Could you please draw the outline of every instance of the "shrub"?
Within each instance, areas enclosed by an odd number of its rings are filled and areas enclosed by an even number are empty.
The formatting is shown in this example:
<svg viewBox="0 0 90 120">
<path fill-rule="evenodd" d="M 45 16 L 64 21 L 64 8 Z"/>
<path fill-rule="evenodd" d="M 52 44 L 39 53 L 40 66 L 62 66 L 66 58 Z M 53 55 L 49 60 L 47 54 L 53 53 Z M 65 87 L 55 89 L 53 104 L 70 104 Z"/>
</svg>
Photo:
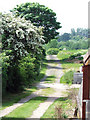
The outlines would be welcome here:
<svg viewBox="0 0 90 120">
<path fill-rule="evenodd" d="M 57 55 L 59 51 L 59 49 L 57 48 L 51 48 L 47 50 L 47 54 L 50 55 Z"/>
<path fill-rule="evenodd" d="M 10 66 L 10 64 L 9 64 L 9 56 L 6 56 L 6 52 L 0 53 L 0 69 L 1 71 L 0 71 L 0 74 L 2 74 L 2 94 L 4 95 L 6 91 L 7 81 L 8 81 L 8 75 L 7 75 L 7 72 L 8 72 L 8 66 Z M 1 69 L 2 69 L 2 70 Z"/>
<path fill-rule="evenodd" d="M 34 63 L 36 59 L 31 57 L 29 54 L 27 57 L 23 58 L 20 62 L 19 66 L 19 70 L 22 81 L 22 85 L 27 86 L 29 86 L 31 83 L 36 77 L 37 71 L 36 72 L 35 67 L 38 67 L 34 65 L 36 64 Z"/>
<path fill-rule="evenodd" d="M 61 77 L 60 82 L 61 83 L 63 83 L 72 84 L 73 80 L 73 77 L 74 71 L 71 71 L 71 70 L 67 72 Z"/>
</svg>

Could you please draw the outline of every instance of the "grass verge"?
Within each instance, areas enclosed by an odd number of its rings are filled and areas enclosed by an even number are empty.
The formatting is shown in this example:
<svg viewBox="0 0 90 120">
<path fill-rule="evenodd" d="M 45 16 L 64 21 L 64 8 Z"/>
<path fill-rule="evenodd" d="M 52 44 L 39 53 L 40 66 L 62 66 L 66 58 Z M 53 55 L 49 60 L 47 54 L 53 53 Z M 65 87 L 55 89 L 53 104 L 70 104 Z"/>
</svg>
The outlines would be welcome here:
<svg viewBox="0 0 90 120">
<path fill-rule="evenodd" d="M 74 71 L 71 70 L 67 72 L 61 77 L 60 82 L 61 83 L 63 83 L 71 85 L 73 81 L 73 77 Z"/>
<path fill-rule="evenodd" d="M 10 106 L 14 104 L 15 103 L 17 103 L 20 99 L 25 98 L 25 97 L 30 95 L 31 93 L 36 91 L 38 89 L 35 87 L 30 87 L 32 88 L 27 88 L 22 92 L 13 94 L 11 93 L 6 93 L 8 94 L 4 96 L 2 102 L 2 109 L 1 107 L 2 110 L 5 109 L 5 108 Z"/>
<path fill-rule="evenodd" d="M 47 98 L 48 97 L 36 97 L 34 98 L 29 101 L 25 103 L 21 106 L 16 109 L 12 112 L 6 116 L 4 117 L 8 119 L 6 120 L 9 120 L 11 118 L 17 118 L 15 119 L 21 118 L 25 118 L 30 117 L 35 109 L 39 107 L 39 104 L 44 102 Z M 4 119 L 4 118 L 3 117 L 3 119 Z"/>
<path fill-rule="evenodd" d="M 72 105 L 71 104 L 71 100 L 68 100 L 67 97 L 62 97 L 56 100 L 55 101 L 48 109 L 41 118 L 57 118 L 56 113 L 56 109 L 54 109 L 58 106 L 62 106 L 63 110 L 62 117 L 63 115 L 62 119 L 64 117 L 65 118 L 69 117 L 65 114 L 65 110 L 67 110 L 68 106 Z"/>
<path fill-rule="evenodd" d="M 74 110 L 77 105 L 76 104 L 76 97 L 78 93 L 78 89 L 74 88 L 75 89 L 71 88 L 73 89 L 69 89 L 69 91 L 65 93 L 67 96 L 68 97 L 61 97 L 54 101 L 54 102 L 48 109 L 41 118 L 56 118 L 54 119 L 59 118 L 57 119 L 63 118 L 61 119 L 66 118 L 74 118 Z"/>
<path fill-rule="evenodd" d="M 45 83 L 54 83 L 55 82 L 55 78 L 57 78 L 53 75 L 51 76 L 47 76 L 46 80 L 45 78 Z"/>
</svg>

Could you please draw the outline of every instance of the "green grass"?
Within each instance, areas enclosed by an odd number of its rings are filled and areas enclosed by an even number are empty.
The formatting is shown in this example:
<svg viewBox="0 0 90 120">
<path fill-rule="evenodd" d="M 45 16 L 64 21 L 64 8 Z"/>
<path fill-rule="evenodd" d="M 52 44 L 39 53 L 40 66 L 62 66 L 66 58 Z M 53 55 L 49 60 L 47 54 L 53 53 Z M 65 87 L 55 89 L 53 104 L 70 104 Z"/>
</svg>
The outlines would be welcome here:
<svg viewBox="0 0 90 120">
<path fill-rule="evenodd" d="M 80 50 L 65 50 L 59 51 L 58 55 L 57 55 L 60 60 L 64 60 L 69 58 L 71 56 L 79 53 L 83 55 L 84 53 L 85 55 L 88 50 L 78 49 Z"/>
<path fill-rule="evenodd" d="M 68 71 L 69 70 L 78 71 L 79 69 L 82 65 L 82 63 L 69 63 L 65 61 L 61 61 L 60 63 L 62 64 L 62 68 L 64 68 L 63 71 L 64 73 Z"/>
<path fill-rule="evenodd" d="M 73 77 L 74 71 L 71 71 L 71 70 L 67 72 L 61 77 L 60 82 L 61 83 L 65 83 L 71 85 L 73 81 Z"/>
<path fill-rule="evenodd" d="M 55 78 L 57 78 L 53 75 L 51 76 L 47 76 L 46 80 L 45 78 L 45 83 L 54 83 L 55 82 Z"/>
<path fill-rule="evenodd" d="M 66 92 L 62 93 L 66 95 L 66 97 L 61 97 L 54 101 L 54 102 L 48 109 L 41 118 L 57 118 L 57 109 L 55 108 L 61 108 L 61 112 L 59 113 L 61 113 L 61 117 L 64 118 L 70 118 L 72 113 L 72 117 L 73 115 L 73 109 L 77 106 L 76 103 L 76 97 L 78 93 L 78 90 L 80 89 L 75 88 L 71 88 L 73 89 L 70 89 Z"/>
<path fill-rule="evenodd" d="M 62 97 L 56 100 L 55 101 L 48 109 L 41 118 L 56 118 L 56 114 L 55 110 L 56 112 L 55 107 L 60 106 L 61 106 L 62 110 L 63 108 L 62 119 L 64 116 L 64 119 L 66 115 L 68 117 L 65 113 L 66 110 L 67 112 L 68 106 L 69 108 L 71 104 L 72 106 L 71 100 L 66 97 Z"/>
<path fill-rule="evenodd" d="M 8 118 L 25 118 L 30 117 L 35 109 L 39 107 L 39 104 L 44 102 L 47 98 L 48 97 L 36 97 L 34 98 L 29 101 L 25 103 L 21 106 L 17 108 L 9 114 L 4 117 Z"/>
<path fill-rule="evenodd" d="M 50 95 L 51 94 L 55 93 L 55 90 L 52 88 L 45 88 L 44 90 L 43 88 L 40 94 L 46 96 Z"/>
<path fill-rule="evenodd" d="M 59 52 L 57 56 L 60 60 L 60 62 L 62 65 L 63 70 L 64 74 L 61 79 L 61 81 L 60 79 L 61 83 L 66 83 L 71 84 L 72 82 L 73 76 L 69 74 L 68 75 L 68 71 L 70 71 L 70 70 L 75 72 L 80 70 L 78 69 L 84 64 L 80 63 L 80 60 L 75 58 L 76 56 L 77 58 L 78 53 L 79 54 L 81 55 L 86 54 L 87 50 L 69 50 L 65 51 L 67 50 L 63 50 Z M 73 56 L 74 56 L 74 57 L 70 57 Z"/>
<path fill-rule="evenodd" d="M 45 60 L 42 65 L 41 68 L 39 76 L 37 76 L 37 78 L 35 82 L 34 81 L 30 88 L 25 88 L 25 90 L 23 92 L 14 94 L 10 93 L 7 93 L 4 97 L 3 95 L 2 106 L 1 110 L 5 109 L 5 108 L 10 106 L 14 104 L 15 103 L 16 103 L 23 98 L 25 98 L 25 97 L 30 95 L 31 93 L 36 91 L 37 89 L 35 86 L 35 85 L 37 82 L 41 82 L 40 81 L 45 75 L 47 67 L 47 61 Z"/>
<path fill-rule="evenodd" d="M 3 97 L 2 102 L 2 108 L 0 109 L 5 109 L 5 108 L 10 106 L 13 105 L 13 104 L 18 102 L 21 98 L 25 98 L 25 97 L 30 95 L 31 93 L 36 91 L 38 89 L 35 87 L 31 87 L 33 88 L 26 88 L 23 92 L 14 94 L 10 93 L 8 93 Z"/>
</svg>

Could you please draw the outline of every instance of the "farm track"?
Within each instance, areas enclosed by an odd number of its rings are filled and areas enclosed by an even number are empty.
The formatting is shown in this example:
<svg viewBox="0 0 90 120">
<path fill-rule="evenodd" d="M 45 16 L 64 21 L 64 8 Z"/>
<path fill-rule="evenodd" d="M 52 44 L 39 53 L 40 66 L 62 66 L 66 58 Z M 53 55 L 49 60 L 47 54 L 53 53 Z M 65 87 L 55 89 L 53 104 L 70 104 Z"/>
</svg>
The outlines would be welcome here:
<svg viewBox="0 0 90 120">
<path fill-rule="evenodd" d="M 67 85 L 60 84 L 60 78 L 63 74 L 63 68 L 62 68 L 59 60 L 56 55 L 48 55 L 47 58 L 48 62 L 47 69 L 45 77 L 41 80 L 41 82 L 36 85 L 38 89 L 37 91 L 32 93 L 31 95 L 26 97 L 26 98 L 21 99 L 18 103 L 13 104 L 12 106 L 8 107 L 5 109 L 1 111 L 0 112 L 0 117 L 2 117 L 8 114 L 20 106 L 27 102 L 31 99 L 38 96 L 45 96 L 40 94 L 43 89 L 49 88 L 53 88 L 55 91 L 56 92 L 45 97 L 48 97 L 46 101 L 42 103 L 40 103 L 39 107 L 34 111 L 33 112 L 32 116 L 31 116 L 25 119 L 36 118 L 40 119 L 46 111 L 51 104 L 57 99 L 61 97 L 65 97 L 66 96 L 63 92 L 67 91 L 70 87 Z M 51 76 L 54 75 L 55 77 L 55 82 L 53 83 L 45 83 L 45 79 L 49 76 Z M 70 86 L 73 87 L 80 87 L 76 85 L 72 85 L 74 86 Z"/>
</svg>

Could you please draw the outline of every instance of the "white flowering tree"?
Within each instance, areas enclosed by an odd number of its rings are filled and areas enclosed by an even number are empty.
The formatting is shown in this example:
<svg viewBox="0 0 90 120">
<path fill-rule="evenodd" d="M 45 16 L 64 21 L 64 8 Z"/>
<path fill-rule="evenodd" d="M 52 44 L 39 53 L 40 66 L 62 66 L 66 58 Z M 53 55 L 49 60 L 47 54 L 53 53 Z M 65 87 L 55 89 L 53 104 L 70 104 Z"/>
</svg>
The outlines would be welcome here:
<svg viewBox="0 0 90 120">
<path fill-rule="evenodd" d="M 39 63 L 39 59 L 37 59 L 37 56 L 42 56 L 43 48 L 42 50 L 42 45 L 44 42 L 42 30 L 42 28 L 38 28 L 33 25 L 30 21 L 26 21 L 24 18 L 16 17 L 12 16 L 14 15 L 8 14 L 2 14 L 2 19 L 0 19 L 1 20 L 0 23 L 2 22 L 0 29 L 0 33 L 2 37 L 2 50 L 3 54 L 5 51 L 5 57 L 8 56 L 8 61 L 4 61 L 6 60 L 3 61 L 7 63 L 1 66 L 3 67 L 2 72 L 3 73 L 2 76 L 3 89 L 5 92 L 6 88 L 8 91 L 15 92 L 19 90 L 20 89 L 22 89 L 23 85 L 26 85 L 26 83 L 34 78 L 36 72 L 37 73 L 38 73 L 40 65 Z M 35 59 L 30 56 L 29 57 L 29 53 L 33 55 L 34 54 Z M 26 82 L 24 79 L 24 78 L 25 77 L 28 78 Z M 24 73 L 19 73 L 21 72 L 19 71 L 24 71 Z M 21 62 L 22 64 L 22 70 L 21 67 Z M 22 75 L 23 74 L 24 74 L 24 76 L 23 78 Z M 26 71 L 26 75 L 25 73 Z M 29 75 L 30 77 L 29 79 Z M 31 77 L 32 75 L 32 79 Z"/>
<path fill-rule="evenodd" d="M 40 51 L 39 47 L 40 49 L 42 45 L 43 42 L 44 44 L 44 40 L 42 34 L 43 36 L 42 29 L 43 28 L 38 28 L 32 25 L 30 21 L 26 21 L 24 18 L 16 17 L 12 16 L 14 15 L 8 14 L 3 14 L 2 17 L 2 23 L 1 25 L 0 32 L 2 35 L 2 49 L 5 50 L 9 50 L 9 48 L 12 52 L 11 51 L 12 59 L 12 60 L 16 60 L 12 62 L 16 62 L 17 60 L 18 59 L 22 57 L 23 56 L 24 56 L 30 52 L 36 53 L 40 52 Z"/>
</svg>

